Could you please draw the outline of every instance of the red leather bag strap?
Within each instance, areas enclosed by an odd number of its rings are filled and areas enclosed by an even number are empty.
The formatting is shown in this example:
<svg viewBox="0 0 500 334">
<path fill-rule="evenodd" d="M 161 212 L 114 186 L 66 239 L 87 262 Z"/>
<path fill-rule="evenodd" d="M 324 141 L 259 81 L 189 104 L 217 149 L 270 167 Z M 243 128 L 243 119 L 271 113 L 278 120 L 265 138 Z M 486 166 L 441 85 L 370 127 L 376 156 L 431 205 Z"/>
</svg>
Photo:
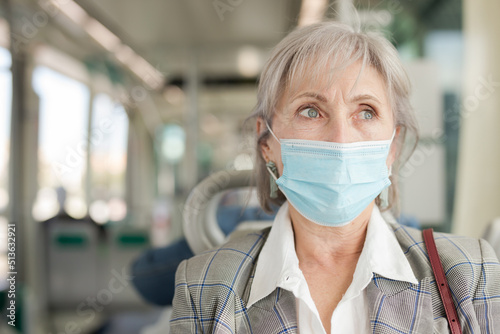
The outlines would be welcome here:
<svg viewBox="0 0 500 334">
<path fill-rule="evenodd" d="M 445 310 L 450 329 L 452 334 L 462 334 L 462 332 L 458 318 L 457 311 L 452 298 L 451 293 L 446 277 L 434 240 L 433 229 L 430 228 L 423 231 L 424 242 L 426 246 L 432 268 L 437 284 L 438 288 Z"/>
</svg>

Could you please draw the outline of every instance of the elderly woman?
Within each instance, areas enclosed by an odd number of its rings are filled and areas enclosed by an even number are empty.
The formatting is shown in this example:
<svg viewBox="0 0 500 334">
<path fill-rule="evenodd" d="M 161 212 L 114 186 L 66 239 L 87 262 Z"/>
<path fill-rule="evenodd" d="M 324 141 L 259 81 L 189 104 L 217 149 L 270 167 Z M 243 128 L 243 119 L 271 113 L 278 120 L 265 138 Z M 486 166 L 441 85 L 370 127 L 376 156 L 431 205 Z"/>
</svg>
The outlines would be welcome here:
<svg viewBox="0 0 500 334">
<path fill-rule="evenodd" d="M 394 47 L 384 38 L 374 34 L 358 32 L 346 25 L 331 22 L 313 25 L 294 31 L 276 46 L 261 75 L 255 114 L 257 121 L 257 184 L 261 205 L 267 209 L 276 204 L 281 206 L 271 228 L 229 242 L 223 246 L 185 261 L 178 267 L 171 329 L 174 333 L 448 333 L 449 327 L 420 231 L 399 226 L 388 212 L 388 207 L 397 206 L 397 175 L 406 141 L 417 140 L 415 120 L 409 102 L 410 84 Z M 458 313 L 458 320 L 464 333 L 492 333 L 500 330 L 500 266 L 490 246 L 481 240 L 438 234 L 436 241 Z"/>
</svg>

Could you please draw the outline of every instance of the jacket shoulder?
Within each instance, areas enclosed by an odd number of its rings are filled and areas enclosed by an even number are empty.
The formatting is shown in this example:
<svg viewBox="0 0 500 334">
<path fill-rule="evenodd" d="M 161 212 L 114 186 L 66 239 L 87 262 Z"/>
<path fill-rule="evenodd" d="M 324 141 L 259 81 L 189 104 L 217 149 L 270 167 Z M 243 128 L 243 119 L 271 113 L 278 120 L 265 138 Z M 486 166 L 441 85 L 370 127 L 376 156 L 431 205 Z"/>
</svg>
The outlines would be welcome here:
<svg viewBox="0 0 500 334">
<path fill-rule="evenodd" d="M 176 277 L 176 281 L 185 281 L 188 287 L 208 286 L 215 288 L 229 289 L 234 293 L 240 296 L 242 295 L 255 265 L 258 256 L 269 233 L 269 228 L 261 231 L 249 233 L 230 240 L 221 246 L 204 252 L 184 261 L 179 267 L 177 276 L 181 275 L 184 277 Z"/>
<path fill-rule="evenodd" d="M 249 280 L 254 269 L 257 258 L 269 231 L 264 230 L 256 233 L 250 233 L 232 240 L 218 248 L 202 253 L 182 262 L 179 266 L 176 273 L 176 283 L 171 323 L 171 332 L 180 333 L 209 332 L 214 333 L 225 332 L 235 332 L 236 328 L 245 316 L 244 294 Z"/>
<path fill-rule="evenodd" d="M 499 263 L 491 246 L 485 241 L 481 239 L 455 235 L 446 233 L 435 232 L 434 237 L 437 249 L 444 269 L 447 274 L 453 272 L 460 275 L 465 275 L 470 279 L 474 279 L 481 276 L 481 271 L 485 265 Z M 417 229 L 411 228 L 396 224 L 389 224 L 391 225 L 403 251 L 404 252 L 418 279 L 433 275 L 426 247 L 423 240 L 422 231 Z"/>
</svg>

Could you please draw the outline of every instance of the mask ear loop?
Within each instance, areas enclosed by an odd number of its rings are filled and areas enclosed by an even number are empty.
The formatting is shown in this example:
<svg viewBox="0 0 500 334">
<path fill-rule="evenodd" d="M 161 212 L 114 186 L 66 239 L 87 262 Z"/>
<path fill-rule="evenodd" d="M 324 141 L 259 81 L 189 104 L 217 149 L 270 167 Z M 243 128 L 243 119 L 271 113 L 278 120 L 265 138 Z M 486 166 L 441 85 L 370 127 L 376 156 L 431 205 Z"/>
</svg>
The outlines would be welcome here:
<svg viewBox="0 0 500 334">
<path fill-rule="evenodd" d="M 389 206 L 389 187 L 382 190 L 382 191 L 379 195 L 380 201 L 380 205 L 383 210 Z M 390 142 L 392 146 L 392 144 L 395 137 L 396 131 L 396 129 L 394 129 Z M 392 164 L 388 169 L 388 177 L 392 176 Z"/>
<path fill-rule="evenodd" d="M 390 142 L 390 145 L 392 145 L 396 134 L 396 128 L 395 128 L 392 135 Z M 392 176 L 392 165 L 391 165 L 388 170 L 388 175 L 389 177 Z"/>
<path fill-rule="evenodd" d="M 280 140 L 278 138 L 271 129 L 267 121 L 265 122 L 268 129 L 272 135 L 276 140 L 277 142 L 281 144 Z"/>
<path fill-rule="evenodd" d="M 270 182 L 270 197 L 273 198 L 277 198 L 278 188 L 276 181 L 277 181 L 279 177 L 276 165 L 273 161 L 268 161 L 266 164 L 266 168 L 268 171 L 271 177 Z M 267 121 L 266 120 L 266 125 L 268 129 L 272 135 L 277 141 L 277 142 L 281 144 L 280 141 L 271 129 Z"/>
<path fill-rule="evenodd" d="M 393 133 L 391 137 L 391 145 L 395 137 L 396 133 L 396 128 L 394 128 Z"/>
</svg>

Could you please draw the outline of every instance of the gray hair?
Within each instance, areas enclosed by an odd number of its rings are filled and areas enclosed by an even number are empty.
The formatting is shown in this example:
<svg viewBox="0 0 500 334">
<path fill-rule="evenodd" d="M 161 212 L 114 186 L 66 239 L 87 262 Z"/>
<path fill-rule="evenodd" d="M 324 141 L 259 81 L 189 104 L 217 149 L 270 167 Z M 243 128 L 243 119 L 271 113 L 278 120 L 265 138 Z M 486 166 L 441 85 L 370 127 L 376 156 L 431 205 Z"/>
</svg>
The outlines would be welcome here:
<svg viewBox="0 0 500 334">
<path fill-rule="evenodd" d="M 328 84 L 352 63 L 362 60 L 361 72 L 367 65 L 374 67 L 382 76 L 386 84 L 396 127 L 400 128 L 399 136 L 395 139 L 397 145 L 396 160 L 392 167 L 391 184 L 389 188 L 389 205 L 380 209 L 384 210 L 392 208 L 397 214 L 399 208 L 398 189 L 398 171 L 414 150 L 418 139 L 417 123 L 409 99 L 411 87 L 409 79 L 400 60 L 396 49 L 386 38 L 375 32 L 363 32 L 348 25 L 336 22 L 323 22 L 294 30 L 274 48 L 260 76 L 257 97 L 257 104 L 249 118 L 261 118 L 272 127 L 272 121 L 278 104 L 286 89 L 291 90 L 306 78 L 315 80 L 329 75 Z M 282 204 L 286 199 L 280 190 L 277 198 L 270 198 L 270 176 L 261 153 L 260 144 L 269 138 L 270 132 L 266 127 L 256 138 L 256 152 L 255 179 L 259 201 L 264 210 L 271 211 L 273 206 Z M 381 200 L 379 195 L 375 202 L 380 206 Z"/>
</svg>

